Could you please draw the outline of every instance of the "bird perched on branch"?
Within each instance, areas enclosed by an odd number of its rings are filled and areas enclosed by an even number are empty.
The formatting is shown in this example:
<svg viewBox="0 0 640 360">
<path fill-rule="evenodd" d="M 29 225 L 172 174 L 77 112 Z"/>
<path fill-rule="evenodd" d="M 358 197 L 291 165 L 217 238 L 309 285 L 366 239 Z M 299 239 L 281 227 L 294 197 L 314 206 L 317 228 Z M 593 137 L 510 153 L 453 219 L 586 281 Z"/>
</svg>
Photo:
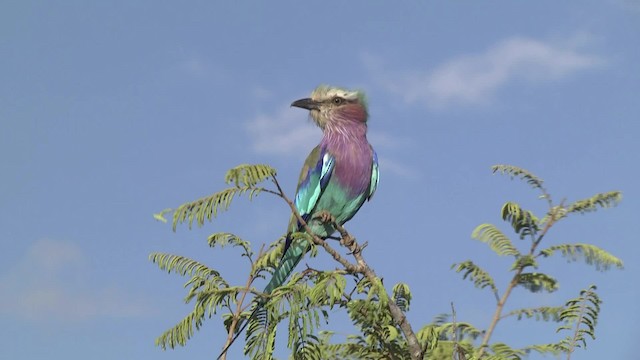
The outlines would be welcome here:
<svg viewBox="0 0 640 360">
<path fill-rule="evenodd" d="M 331 221 L 327 219 L 328 215 L 338 224 L 342 225 L 354 216 L 366 200 L 371 199 L 378 185 L 378 162 L 376 154 L 366 138 L 368 114 L 365 96 L 362 91 L 352 91 L 340 88 L 321 85 L 312 92 L 311 97 L 294 101 L 291 106 L 309 110 L 311 119 L 323 130 L 322 140 L 310 153 L 304 163 L 299 179 L 294 203 L 299 213 L 314 234 L 323 239 L 328 237 L 336 231 Z M 294 214 L 292 215 L 288 229 L 282 258 L 272 277 L 263 292 L 268 294 L 283 284 L 309 249 L 309 245 L 305 239 L 293 240 L 290 234 L 305 230 Z M 259 301 L 239 334 L 265 303 Z"/>
<path fill-rule="evenodd" d="M 290 105 L 309 110 L 310 116 L 323 132 L 322 140 L 310 153 L 304 163 L 299 179 L 294 203 L 302 218 L 307 222 L 313 233 L 321 238 L 326 238 L 336 231 L 334 227 L 322 214 L 330 214 L 338 224 L 342 225 L 354 216 L 366 200 L 372 197 L 378 184 L 378 163 L 376 154 L 366 137 L 368 116 L 366 100 L 363 92 L 320 85 L 312 92 L 311 97 L 295 101 Z M 296 217 L 292 215 L 289 225 L 282 259 L 272 278 L 264 290 L 265 293 L 270 293 L 287 279 L 309 248 L 305 241 L 292 242 L 291 233 L 303 230 Z"/>
</svg>

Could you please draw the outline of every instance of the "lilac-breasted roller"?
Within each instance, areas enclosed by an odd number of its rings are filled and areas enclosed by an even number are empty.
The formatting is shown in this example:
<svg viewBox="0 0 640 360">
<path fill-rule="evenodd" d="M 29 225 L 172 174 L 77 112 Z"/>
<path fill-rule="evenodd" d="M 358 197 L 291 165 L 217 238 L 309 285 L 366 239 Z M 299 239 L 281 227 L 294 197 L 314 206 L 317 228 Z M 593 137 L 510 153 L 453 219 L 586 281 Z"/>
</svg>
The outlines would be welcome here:
<svg viewBox="0 0 640 360">
<path fill-rule="evenodd" d="M 338 224 L 342 225 L 354 216 L 366 200 L 372 197 L 377 187 L 379 174 L 377 156 L 366 138 L 368 114 L 364 93 L 360 91 L 353 91 L 321 85 L 312 92 L 311 97 L 295 101 L 290 105 L 310 110 L 310 116 L 323 131 L 322 141 L 308 155 L 300 174 L 294 203 L 302 218 L 307 222 L 313 233 L 321 238 L 326 238 L 336 231 L 332 224 L 323 221 L 317 215 L 323 212 L 331 214 Z M 308 244 L 303 240 L 292 242 L 290 234 L 297 231 L 303 231 L 296 217 L 292 215 L 289 225 L 283 256 L 264 292 L 271 293 L 274 289 L 283 284 L 308 250 Z"/>
<path fill-rule="evenodd" d="M 377 157 L 366 136 L 368 115 L 364 92 L 354 91 L 321 85 L 312 92 L 311 97 L 294 101 L 291 106 L 310 110 L 310 116 L 323 131 L 322 140 L 311 152 L 305 161 L 300 175 L 294 202 L 298 212 L 308 225 L 313 233 L 323 239 L 333 234 L 336 230 L 332 224 L 325 222 L 319 214 L 328 213 L 334 218 L 335 222 L 342 225 L 354 216 L 366 200 L 370 200 L 377 188 L 379 174 Z M 284 283 L 309 249 L 309 245 L 306 240 L 294 240 L 290 237 L 292 233 L 305 230 L 293 214 L 288 229 L 282 258 L 272 277 L 263 292 L 269 294 Z M 225 353 L 228 348 L 265 303 L 265 300 L 258 300 L 252 314 L 230 343 L 226 346 L 221 355 Z"/>
</svg>

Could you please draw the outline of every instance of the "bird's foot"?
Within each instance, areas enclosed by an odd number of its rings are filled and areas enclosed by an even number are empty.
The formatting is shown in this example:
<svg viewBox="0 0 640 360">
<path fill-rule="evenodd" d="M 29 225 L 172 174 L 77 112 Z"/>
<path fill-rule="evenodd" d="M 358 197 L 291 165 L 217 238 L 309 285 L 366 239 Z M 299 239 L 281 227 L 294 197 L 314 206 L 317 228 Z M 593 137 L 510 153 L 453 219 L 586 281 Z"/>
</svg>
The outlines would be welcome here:
<svg viewBox="0 0 640 360">
<path fill-rule="evenodd" d="M 335 221 L 335 219 L 328 211 L 324 210 L 319 212 L 314 215 L 314 219 L 319 219 L 321 222 L 326 223 L 334 223 Z"/>
<path fill-rule="evenodd" d="M 342 237 L 341 242 L 342 245 L 346 247 L 351 252 L 347 253 L 350 255 L 358 253 L 360 250 L 355 240 L 356 239 L 349 235 L 348 236 Z"/>
</svg>

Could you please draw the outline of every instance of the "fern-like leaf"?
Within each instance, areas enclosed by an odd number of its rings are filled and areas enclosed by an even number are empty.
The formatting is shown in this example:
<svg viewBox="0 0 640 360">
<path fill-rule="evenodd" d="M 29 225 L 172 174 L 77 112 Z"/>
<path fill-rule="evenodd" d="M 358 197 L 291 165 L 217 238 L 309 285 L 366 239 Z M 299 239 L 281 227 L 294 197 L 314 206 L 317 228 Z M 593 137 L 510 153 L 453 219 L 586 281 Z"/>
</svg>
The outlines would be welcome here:
<svg viewBox="0 0 640 360">
<path fill-rule="evenodd" d="M 577 201 L 568 206 L 567 207 L 567 213 L 579 213 L 583 214 L 587 212 L 595 211 L 599 208 L 607 208 L 615 206 L 622 200 L 622 193 L 619 191 L 614 191 L 610 192 L 597 194 L 590 198 Z"/>
<path fill-rule="evenodd" d="M 460 339 L 469 339 L 474 340 L 483 335 L 485 331 L 478 329 L 471 324 L 466 322 L 456 322 L 455 324 L 452 322 L 442 323 L 438 328 L 438 330 L 441 335 L 447 335 L 447 339 L 454 339 L 455 337 L 453 331 L 455 329 L 457 333 L 457 337 Z"/>
<path fill-rule="evenodd" d="M 512 264 L 511 270 L 524 269 L 528 267 L 531 267 L 538 268 L 538 264 L 534 256 L 529 255 L 525 255 L 523 256 L 517 257 L 516 261 Z"/>
<path fill-rule="evenodd" d="M 232 184 L 235 186 L 221 191 L 209 196 L 187 203 L 181 205 L 174 211 L 173 218 L 173 230 L 175 231 L 178 224 L 187 222 L 190 229 L 195 221 L 198 226 L 202 226 L 206 220 L 210 221 L 218 215 L 218 212 L 228 210 L 229 206 L 236 195 L 248 194 L 250 200 L 265 189 L 255 186 L 260 182 L 275 177 L 276 170 L 266 165 L 252 165 L 244 164 L 231 169 L 226 173 L 225 180 L 227 184 Z M 155 214 L 161 216 L 167 211 L 163 210 L 160 214 Z"/>
<path fill-rule="evenodd" d="M 199 262 L 183 256 L 163 253 L 153 253 L 148 257 L 153 263 L 157 264 L 159 268 L 168 272 L 169 273 L 174 272 L 180 275 L 198 276 L 206 279 L 220 275 L 218 272 Z"/>
<path fill-rule="evenodd" d="M 515 232 L 523 239 L 527 236 L 535 236 L 539 230 L 539 221 L 537 217 L 535 217 L 531 211 L 524 210 L 516 203 L 508 202 L 503 205 L 501 212 L 503 220 L 510 222 Z"/>
<path fill-rule="evenodd" d="M 393 287 L 392 292 L 392 301 L 395 302 L 398 307 L 404 312 L 409 311 L 409 308 L 412 297 L 410 290 L 408 285 L 404 283 L 398 283 Z"/>
<path fill-rule="evenodd" d="M 520 254 L 518 250 L 513 245 L 510 239 L 496 227 L 491 224 L 481 224 L 472 231 L 472 238 L 487 243 L 494 252 L 501 256 L 505 256 L 509 255 L 516 256 Z"/>
<path fill-rule="evenodd" d="M 268 360 L 272 359 L 274 349 L 276 332 L 276 325 L 280 314 L 277 313 L 272 310 L 268 311 L 266 308 L 262 308 L 257 311 L 255 316 L 251 319 L 249 321 L 246 332 L 246 341 L 244 351 L 245 355 L 249 355 L 251 359 L 264 359 Z"/>
<path fill-rule="evenodd" d="M 598 271 L 605 271 L 614 266 L 620 269 L 624 268 L 622 260 L 602 249 L 594 245 L 588 244 L 580 244 L 568 244 L 556 245 L 540 251 L 540 255 L 547 257 L 552 255 L 558 252 L 569 261 L 584 260 L 587 264 L 595 266 Z"/>
<path fill-rule="evenodd" d="M 218 246 L 223 247 L 229 245 L 235 247 L 239 247 L 243 249 L 243 256 L 246 256 L 250 258 L 253 254 L 250 242 L 243 240 L 234 234 L 222 232 L 211 234 L 208 238 L 208 243 L 210 247 Z"/>
<path fill-rule="evenodd" d="M 194 335 L 195 330 L 199 330 L 202 325 L 205 315 L 205 309 L 201 306 L 196 306 L 194 310 L 173 327 L 166 331 L 155 340 L 155 345 L 160 347 L 164 350 L 168 348 L 172 349 L 179 345 L 181 346 L 185 346 L 187 341 Z"/>
<path fill-rule="evenodd" d="M 226 211 L 230 206 L 232 201 L 236 195 L 241 195 L 249 191 L 251 196 L 255 195 L 262 190 L 258 188 L 250 188 L 246 187 L 242 188 L 233 187 L 221 191 L 209 196 L 201 198 L 192 202 L 186 203 L 181 205 L 174 211 L 173 220 L 173 230 L 176 231 L 177 225 L 183 223 L 187 222 L 190 229 L 194 222 L 199 226 L 204 225 L 205 220 L 210 221 L 217 216 L 219 211 Z"/>
<path fill-rule="evenodd" d="M 515 166 L 509 165 L 493 165 L 492 168 L 493 173 L 499 173 L 508 175 L 512 178 L 519 178 L 526 181 L 530 185 L 534 188 L 537 188 L 544 191 L 543 184 L 543 180 L 526 170 Z"/>
<path fill-rule="evenodd" d="M 329 272 L 322 272 L 318 274 L 315 285 L 310 289 L 309 298 L 312 304 L 323 305 L 329 305 L 331 308 L 340 301 L 344 293 L 347 281 L 343 274 L 337 271 L 333 271 Z"/>
<path fill-rule="evenodd" d="M 261 182 L 276 176 L 276 170 L 268 165 L 260 164 L 256 165 L 248 164 L 243 164 L 230 169 L 225 176 L 225 182 L 228 184 L 233 184 L 238 188 L 252 187 Z"/>
<path fill-rule="evenodd" d="M 528 353 L 530 353 L 533 351 L 537 352 L 541 354 L 545 355 L 549 354 L 557 356 L 565 351 L 563 347 L 557 344 L 537 344 L 535 345 L 526 346 L 526 347 L 522 349 Z"/>
<path fill-rule="evenodd" d="M 518 285 L 523 287 L 532 292 L 539 292 L 542 290 L 544 290 L 551 293 L 557 290 L 559 286 L 557 280 L 545 274 L 541 273 L 521 273 L 517 279 Z"/>
<path fill-rule="evenodd" d="M 558 344 L 570 355 L 577 347 L 586 347 L 586 334 L 595 341 L 595 328 L 600 310 L 601 300 L 595 291 L 596 287 L 593 285 L 586 290 L 582 290 L 579 297 L 568 301 L 565 305 L 565 309 L 560 313 L 560 319 L 565 322 L 565 325 L 558 327 L 557 332 L 567 330 L 573 333 L 563 340 Z"/>
<path fill-rule="evenodd" d="M 296 360 L 322 360 L 322 350 L 319 345 L 320 340 L 317 336 L 310 334 L 305 337 L 299 339 L 299 341 L 294 344 L 293 349 L 293 359 Z"/>
<path fill-rule="evenodd" d="M 564 307 L 548 307 L 544 307 L 520 309 L 514 310 L 502 316 L 504 318 L 514 316 L 519 320 L 524 318 L 546 321 L 560 321 L 560 314 L 564 309 Z"/>
<path fill-rule="evenodd" d="M 507 345 L 503 343 L 495 343 L 490 346 L 490 348 L 494 355 L 489 355 L 486 359 L 495 360 L 519 360 L 526 356 L 526 351 L 519 349 L 514 349 Z"/>
<path fill-rule="evenodd" d="M 481 289 L 489 286 L 496 295 L 498 291 L 494 281 L 490 274 L 475 264 L 470 260 L 467 260 L 467 261 L 460 263 L 452 265 L 452 269 L 455 268 L 455 271 L 459 273 L 463 272 L 463 279 L 469 278 L 473 282 L 476 287 Z"/>
</svg>

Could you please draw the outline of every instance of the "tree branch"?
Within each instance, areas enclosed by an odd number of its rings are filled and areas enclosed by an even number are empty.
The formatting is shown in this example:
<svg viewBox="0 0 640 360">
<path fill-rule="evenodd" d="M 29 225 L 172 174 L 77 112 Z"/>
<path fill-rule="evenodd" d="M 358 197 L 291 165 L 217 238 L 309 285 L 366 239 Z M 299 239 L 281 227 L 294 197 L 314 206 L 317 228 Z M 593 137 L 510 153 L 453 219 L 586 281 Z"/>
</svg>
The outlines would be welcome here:
<svg viewBox="0 0 640 360">
<path fill-rule="evenodd" d="M 233 341 L 234 337 L 235 330 L 238 324 L 240 319 L 240 315 L 243 311 L 242 306 L 247 295 L 250 291 L 251 285 L 255 279 L 254 273 L 255 269 L 255 265 L 251 258 L 252 269 L 248 278 L 240 300 L 237 304 L 236 309 L 234 313 L 231 325 L 229 326 L 227 339 L 223 347 L 223 353 L 219 356 L 218 360 L 226 360 L 226 351 Z M 263 255 L 264 245 L 259 250 L 258 259 Z"/>
<path fill-rule="evenodd" d="M 507 301 L 512 291 L 518 284 L 519 277 L 526 267 L 521 265 L 516 270 L 502 297 L 500 298 L 488 329 L 485 334 L 481 343 L 479 352 L 477 356 L 478 358 L 482 357 L 487 347 L 493 332 L 498 323 L 502 318 L 502 312 Z M 555 215 L 553 204 L 550 202 L 550 216 L 549 220 L 536 240 L 533 241 L 528 255 L 533 256 L 537 247 L 543 238 L 556 221 L 558 220 Z"/>
<path fill-rule="evenodd" d="M 321 246 L 350 273 L 361 273 L 368 279 L 371 284 L 375 284 L 380 281 L 374 271 L 366 262 L 362 254 L 362 250 L 364 246 L 360 246 L 342 225 L 333 222 L 335 229 L 340 233 L 341 237 L 340 243 L 344 246 L 347 247 L 356 260 L 356 264 L 351 263 L 343 257 L 325 241 L 312 232 L 310 227 L 300 215 L 295 205 L 284 193 L 275 176 L 272 179 L 278 190 L 277 195 L 286 201 L 294 215 L 309 235 L 311 235 L 314 243 Z M 385 289 L 384 293 L 389 310 L 394 321 L 400 328 L 404 335 L 410 350 L 411 359 L 415 360 L 419 360 L 423 359 L 423 352 L 419 342 L 412 328 L 405 315 L 395 302 L 391 301 Z"/>
</svg>

